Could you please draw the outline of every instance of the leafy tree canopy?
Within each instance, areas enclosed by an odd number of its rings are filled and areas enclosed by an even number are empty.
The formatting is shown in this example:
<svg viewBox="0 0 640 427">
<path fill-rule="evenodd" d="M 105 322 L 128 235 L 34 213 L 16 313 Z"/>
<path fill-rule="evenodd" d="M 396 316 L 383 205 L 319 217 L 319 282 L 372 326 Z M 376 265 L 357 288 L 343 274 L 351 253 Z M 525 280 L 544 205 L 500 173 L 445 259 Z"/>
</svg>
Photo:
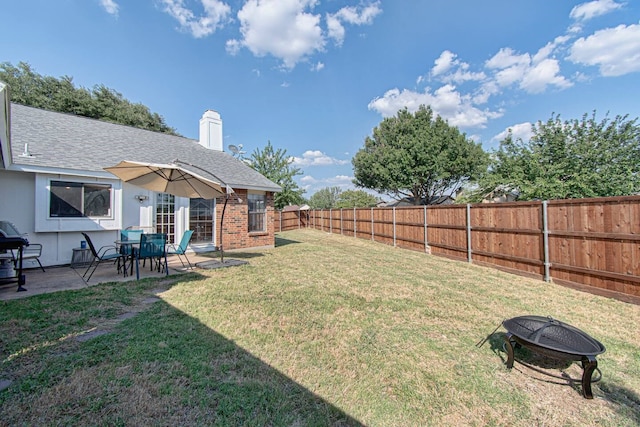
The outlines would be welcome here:
<svg viewBox="0 0 640 427">
<path fill-rule="evenodd" d="M 332 187 L 327 187 L 320 190 L 315 193 L 310 197 L 309 202 L 309 206 L 314 209 L 330 209 L 335 208 L 338 202 L 339 198 L 342 191 L 339 187 L 336 186 Z"/>
<path fill-rule="evenodd" d="M 405 108 L 394 117 L 386 118 L 373 130 L 373 136 L 365 138 L 365 146 L 357 152 L 352 160 L 355 176 L 354 183 L 360 187 L 372 189 L 398 199 L 409 197 L 417 204 L 432 203 L 442 196 L 454 194 L 466 184 L 478 178 L 487 168 L 488 156 L 479 144 L 470 140 L 455 127 L 451 126 L 439 116 L 435 116 L 430 107 L 421 106 L 413 115 Z"/>
<path fill-rule="evenodd" d="M 134 104 L 127 100 L 119 93 L 103 85 L 97 85 L 91 90 L 74 85 L 72 77 L 64 76 L 58 79 L 50 76 L 43 76 L 35 72 L 28 63 L 20 62 L 17 67 L 7 62 L 0 63 L 0 79 L 9 85 L 11 93 L 11 100 L 16 103 L 48 110 L 78 115 L 101 120 L 174 135 L 178 135 L 175 130 L 164 123 L 163 117 L 150 111 L 148 107 L 138 103 Z"/>
<path fill-rule="evenodd" d="M 600 121 L 596 120 L 596 112 L 589 116 L 585 114 L 582 119 L 561 121 L 560 115 L 554 115 L 545 123 L 539 122 L 533 128 L 533 137 L 527 142 L 508 135 L 501 143 L 499 148 L 493 155 L 492 165 L 487 175 L 481 180 L 476 199 L 498 188 L 511 188 L 519 191 L 519 200 L 584 198 L 628 195 L 640 193 L 640 129 L 636 119 L 630 120 L 626 116 L 606 117 Z"/>
<path fill-rule="evenodd" d="M 376 197 L 362 190 L 347 190 L 340 193 L 337 202 L 335 206 L 337 208 L 347 208 L 370 207 L 374 207 L 377 205 L 377 201 Z"/>
<path fill-rule="evenodd" d="M 316 209 L 334 209 L 365 207 L 375 207 L 377 203 L 376 197 L 362 190 L 348 190 L 344 191 L 338 186 L 327 187 L 320 190 L 313 194 L 309 200 L 310 207 Z"/>
<path fill-rule="evenodd" d="M 287 155 L 285 149 L 277 149 L 276 151 L 269 140 L 267 145 L 263 150 L 255 149 L 252 154 L 248 162 L 251 167 L 275 183 L 282 187 L 282 191 L 276 194 L 274 200 L 274 205 L 276 209 L 281 209 L 286 206 L 294 204 L 299 205 L 304 203 L 303 194 L 304 190 L 300 188 L 294 180 L 294 176 L 303 174 L 300 169 L 292 166 L 293 158 Z"/>
</svg>

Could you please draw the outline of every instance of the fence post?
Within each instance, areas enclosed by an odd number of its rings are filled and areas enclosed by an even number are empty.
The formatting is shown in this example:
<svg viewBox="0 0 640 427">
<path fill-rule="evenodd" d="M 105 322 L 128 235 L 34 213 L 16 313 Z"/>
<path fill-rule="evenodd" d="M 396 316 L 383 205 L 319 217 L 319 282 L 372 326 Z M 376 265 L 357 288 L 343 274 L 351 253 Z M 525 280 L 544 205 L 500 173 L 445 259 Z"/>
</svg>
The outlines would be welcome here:
<svg viewBox="0 0 640 427">
<path fill-rule="evenodd" d="M 343 210 L 341 207 L 340 212 L 340 234 L 343 235 Z"/>
<path fill-rule="evenodd" d="M 472 240 L 471 235 L 471 205 L 467 203 L 466 207 L 466 211 L 467 233 L 467 244 L 468 262 L 472 264 L 472 251 L 471 244 Z"/>
<path fill-rule="evenodd" d="M 424 214 L 424 238 L 425 252 L 427 253 L 431 252 L 429 251 L 428 238 L 428 234 L 427 215 L 427 206 L 423 204 Z"/>
<path fill-rule="evenodd" d="M 550 272 L 549 251 L 549 245 L 548 214 L 547 210 L 548 202 L 546 200 L 542 202 L 543 237 L 544 259 L 544 279 L 547 283 L 551 281 Z"/>
<path fill-rule="evenodd" d="M 374 209 L 375 208 L 371 207 L 371 235 L 372 241 L 375 241 L 374 226 L 375 226 L 374 219 Z"/>
<path fill-rule="evenodd" d="M 394 205 L 393 210 L 393 246 L 396 247 L 396 208 Z"/>
<path fill-rule="evenodd" d="M 357 229 L 356 212 L 356 208 L 355 205 L 353 209 L 354 227 L 354 238 L 358 237 L 357 236 Z"/>
<path fill-rule="evenodd" d="M 280 228 L 279 232 L 282 232 L 282 210 L 280 210 L 279 213 L 279 230 Z"/>
</svg>

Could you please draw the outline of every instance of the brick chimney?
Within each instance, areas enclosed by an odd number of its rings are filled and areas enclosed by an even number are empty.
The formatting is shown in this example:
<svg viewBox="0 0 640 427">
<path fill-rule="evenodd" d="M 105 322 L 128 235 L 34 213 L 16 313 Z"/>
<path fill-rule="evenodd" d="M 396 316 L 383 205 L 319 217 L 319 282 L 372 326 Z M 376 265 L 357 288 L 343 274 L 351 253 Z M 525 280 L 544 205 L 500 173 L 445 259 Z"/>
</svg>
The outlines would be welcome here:
<svg viewBox="0 0 640 427">
<path fill-rule="evenodd" d="M 223 151 L 222 121 L 218 112 L 211 110 L 206 110 L 200 120 L 199 137 L 199 143 L 206 148 L 221 151 Z"/>
</svg>

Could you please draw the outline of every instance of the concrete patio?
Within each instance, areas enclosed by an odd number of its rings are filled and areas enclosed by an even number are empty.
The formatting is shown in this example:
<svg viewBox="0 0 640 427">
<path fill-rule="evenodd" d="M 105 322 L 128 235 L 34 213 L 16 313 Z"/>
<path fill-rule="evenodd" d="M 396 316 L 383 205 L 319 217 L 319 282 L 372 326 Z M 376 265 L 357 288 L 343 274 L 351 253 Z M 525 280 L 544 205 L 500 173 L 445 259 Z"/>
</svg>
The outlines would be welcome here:
<svg viewBox="0 0 640 427">
<path fill-rule="evenodd" d="M 27 290 L 18 292 L 18 283 L 0 283 L 0 300 L 10 300 L 28 297 L 39 294 L 68 290 L 85 288 L 107 282 L 124 282 L 136 280 L 135 265 L 132 275 L 125 276 L 117 271 L 116 266 L 110 262 L 102 262 L 88 282 L 82 277 L 86 270 L 86 267 L 73 268 L 69 265 L 45 267 L 45 273 L 38 267 L 33 268 L 30 264 L 24 271 L 26 282 L 23 288 Z M 245 261 L 234 260 L 226 257 L 224 264 L 220 263 L 220 258 L 212 254 L 208 255 L 189 254 L 189 259 L 194 269 L 184 268 L 177 256 L 168 257 L 169 276 L 191 272 L 197 272 L 198 270 L 225 267 L 243 264 Z M 148 264 L 144 267 L 140 264 L 140 279 L 155 277 L 161 278 L 166 276 L 164 272 L 151 271 Z"/>
</svg>

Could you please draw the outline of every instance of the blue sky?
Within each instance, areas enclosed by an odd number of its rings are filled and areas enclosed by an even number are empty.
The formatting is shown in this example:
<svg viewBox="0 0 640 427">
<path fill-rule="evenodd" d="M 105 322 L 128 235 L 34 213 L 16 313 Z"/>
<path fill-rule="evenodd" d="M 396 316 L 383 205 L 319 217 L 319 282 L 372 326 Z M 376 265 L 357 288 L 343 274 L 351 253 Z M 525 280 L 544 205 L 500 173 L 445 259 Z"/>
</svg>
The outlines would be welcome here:
<svg viewBox="0 0 640 427">
<path fill-rule="evenodd" d="M 99 83 L 118 91 L 130 101 L 145 104 L 184 136 L 198 139 L 198 121 L 207 108 L 221 113 L 225 146 L 242 144 L 247 156 L 268 144 L 285 149 L 304 174 L 296 178 L 308 196 L 329 185 L 353 189 L 351 159 L 383 117 L 392 116 L 403 106 L 415 111 L 420 104 L 431 105 L 434 111 L 491 151 L 510 127 L 518 137 L 528 138 L 531 124 L 557 113 L 564 119 L 573 119 L 596 110 L 599 118 L 627 114 L 632 118 L 640 116 L 640 2 L 612 0 L 587 1 L 527 0 L 498 0 L 487 2 L 472 0 L 135 0 L 24 0 L 3 3 L 0 31 L 0 62 L 28 62 L 41 76 L 71 76 L 76 85 L 90 88 Z"/>
</svg>

